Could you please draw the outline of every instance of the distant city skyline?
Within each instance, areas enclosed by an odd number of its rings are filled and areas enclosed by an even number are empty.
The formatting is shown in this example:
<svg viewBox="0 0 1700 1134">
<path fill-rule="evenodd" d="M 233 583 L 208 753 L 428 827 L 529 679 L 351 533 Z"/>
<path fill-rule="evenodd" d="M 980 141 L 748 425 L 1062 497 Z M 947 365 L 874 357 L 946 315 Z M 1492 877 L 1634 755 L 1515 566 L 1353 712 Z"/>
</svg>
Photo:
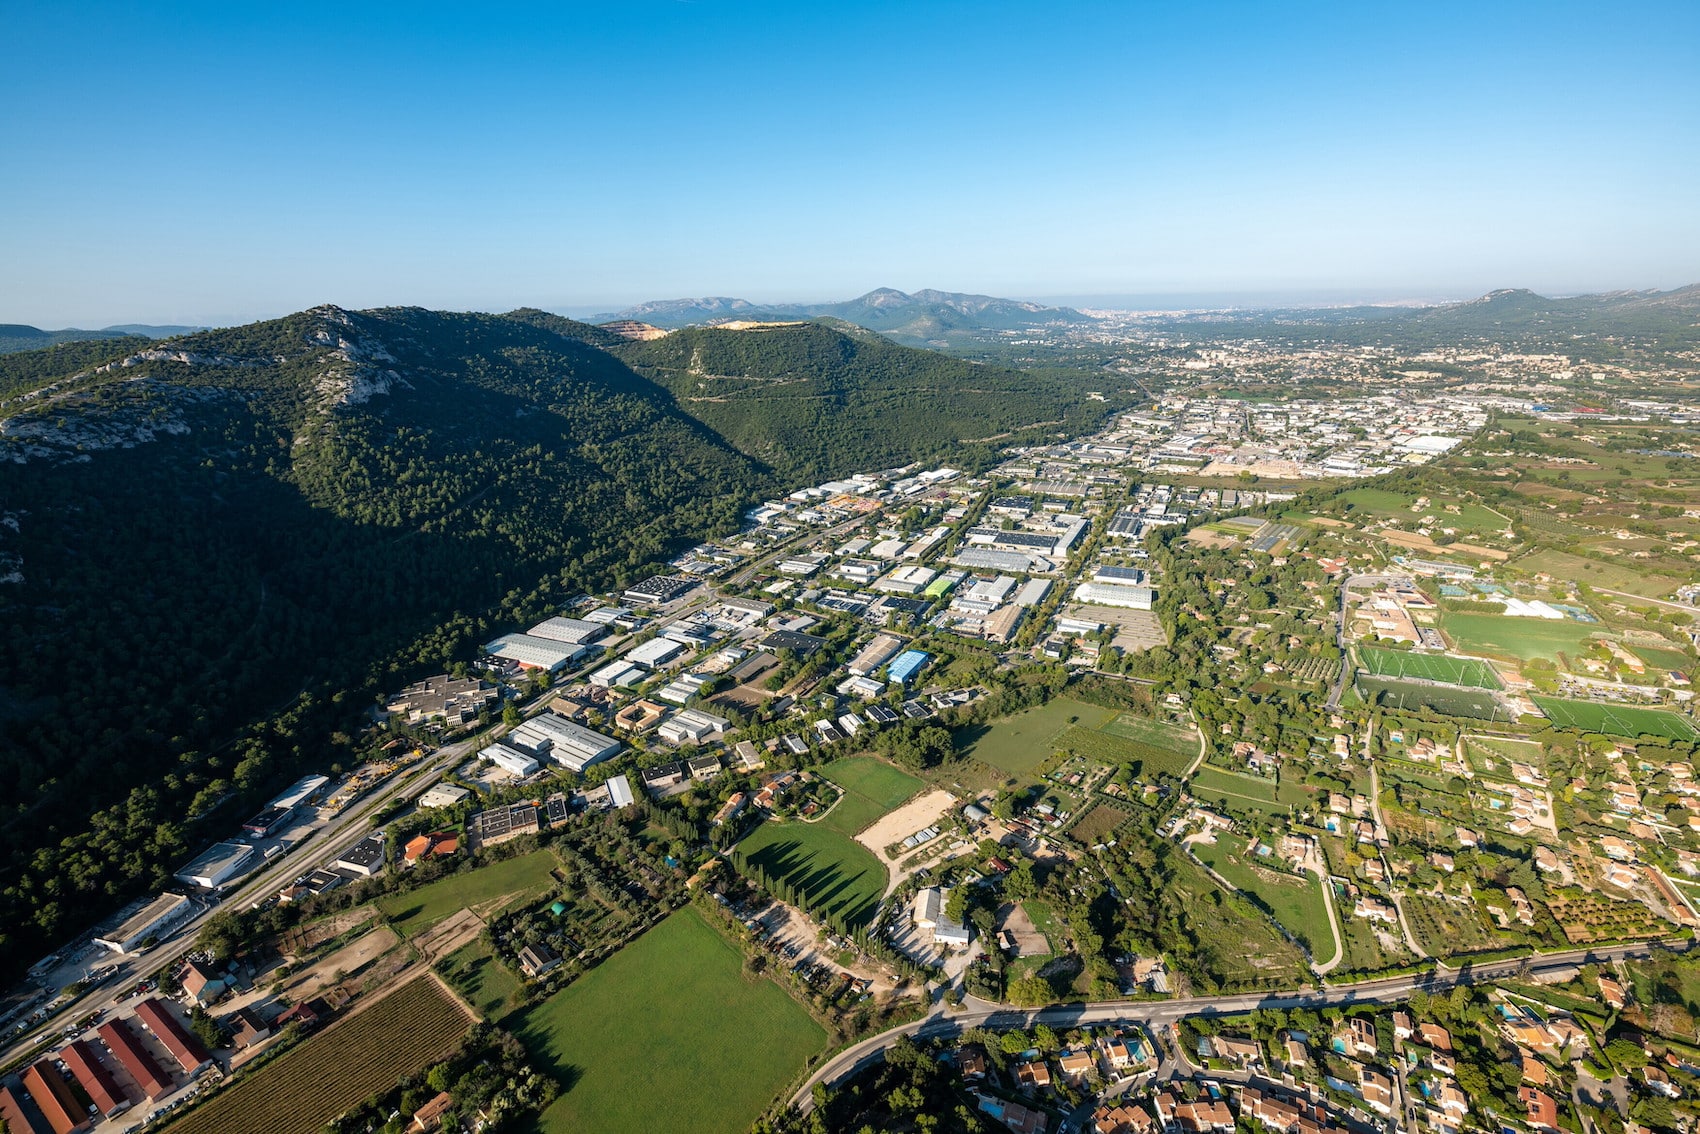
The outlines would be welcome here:
<svg viewBox="0 0 1700 1134">
<path fill-rule="evenodd" d="M 1189 297 L 1246 296 L 1240 304 L 1461 299 L 1506 286 L 1552 294 L 1679 287 L 1700 281 L 1700 7 L 1690 3 L 1365 6 L 898 4 L 825 5 L 637 0 L 629 4 L 483 8 L 459 6 L 11 4 L 9 66 L 0 76 L 0 141 L 11 160 L 0 197 L 0 320 L 46 327 L 239 322 L 325 303 L 503 310 L 522 304 L 583 313 L 684 296 L 727 295 L 760 302 L 845 300 L 879 286 L 977 292 L 1046 302 L 1144 296 L 1182 307 Z"/>
</svg>

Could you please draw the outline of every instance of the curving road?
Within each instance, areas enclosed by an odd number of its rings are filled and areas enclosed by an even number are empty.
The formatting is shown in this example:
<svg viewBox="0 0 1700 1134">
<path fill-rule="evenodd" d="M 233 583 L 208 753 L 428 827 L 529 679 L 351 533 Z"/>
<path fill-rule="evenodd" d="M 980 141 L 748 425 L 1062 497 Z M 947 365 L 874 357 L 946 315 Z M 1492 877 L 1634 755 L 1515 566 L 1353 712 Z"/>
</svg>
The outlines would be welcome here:
<svg viewBox="0 0 1700 1134">
<path fill-rule="evenodd" d="M 1446 991 L 1457 985 L 1487 982 L 1523 974 L 1525 965 L 1530 976 L 1561 972 L 1589 962 L 1610 962 L 1650 955 L 1657 947 L 1686 951 L 1692 943 L 1686 941 L 1667 944 L 1652 942 L 1590 950 L 1576 950 L 1426 972 L 1418 974 L 1307 989 L 1222 996 L 1200 996 L 1144 1001 L 1110 1001 L 1057 1005 L 1030 1011 L 973 1000 L 963 1011 L 947 1012 L 941 1004 L 923 1019 L 889 1029 L 841 1051 L 821 1066 L 794 1094 L 790 1103 L 805 1114 L 812 1108 L 815 1085 L 835 1086 L 883 1059 L 883 1052 L 901 1035 L 935 1038 L 955 1036 L 970 1028 L 985 1026 L 997 1029 L 1029 1028 L 1039 1023 L 1067 1028 L 1115 1022 L 1137 1024 L 1154 1033 L 1161 1027 L 1192 1016 L 1236 1014 L 1262 1008 L 1316 1008 L 1402 1000 L 1415 991 Z"/>
</svg>

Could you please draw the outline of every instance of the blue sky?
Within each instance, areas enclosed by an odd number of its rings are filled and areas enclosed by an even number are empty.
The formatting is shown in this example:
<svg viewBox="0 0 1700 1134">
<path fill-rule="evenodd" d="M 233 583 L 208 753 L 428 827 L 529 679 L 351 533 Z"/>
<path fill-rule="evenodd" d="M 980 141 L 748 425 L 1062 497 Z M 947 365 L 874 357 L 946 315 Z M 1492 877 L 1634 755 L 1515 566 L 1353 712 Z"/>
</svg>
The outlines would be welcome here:
<svg viewBox="0 0 1700 1134">
<path fill-rule="evenodd" d="M 929 287 L 1030 297 L 1212 293 L 1445 297 L 1516 285 L 1555 292 L 1700 283 L 1700 4 L 1661 4 L 774 4 L 637 0 L 615 5 L 97 5 L 10 0 L 0 94 L 0 319 L 49 326 L 246 320 L 325 302 L 471 308 L 607 309 L 645 299 L 718 293 L 762 300 L 844 299 L 876 286 Z"/>
</svg>

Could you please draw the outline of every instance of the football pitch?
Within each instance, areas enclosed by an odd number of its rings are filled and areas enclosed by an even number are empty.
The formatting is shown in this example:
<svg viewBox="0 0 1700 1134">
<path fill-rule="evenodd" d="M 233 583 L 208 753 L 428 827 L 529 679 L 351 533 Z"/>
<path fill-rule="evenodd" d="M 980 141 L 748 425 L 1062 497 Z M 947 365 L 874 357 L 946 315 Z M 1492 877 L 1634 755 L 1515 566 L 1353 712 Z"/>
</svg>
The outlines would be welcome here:
<svg viewBox="0 0 1700 1134">
<path fill-rule="evenodd" d="M 1479 659 L 1420 653 L 1364 646 L 1360 651 L 1360 658 L 1365 670 L 1376 676 L 1418 679 L 1480 689 L 1498 689 L 1502 687 L 1492 667 Z"/>
<path fill-rule="evenodd" d="M 1700 740 L 1700 731 L 1685 717 L 1674 712 L 1635 706 L 1609 705 L 1595 702 L 1567 700 L 1532 694 L 1531 699 L 1554 724 L 1586 731 L 1633 738 L 1643 735 L 1652 735 L 1680 741 Z"/>
</svg>

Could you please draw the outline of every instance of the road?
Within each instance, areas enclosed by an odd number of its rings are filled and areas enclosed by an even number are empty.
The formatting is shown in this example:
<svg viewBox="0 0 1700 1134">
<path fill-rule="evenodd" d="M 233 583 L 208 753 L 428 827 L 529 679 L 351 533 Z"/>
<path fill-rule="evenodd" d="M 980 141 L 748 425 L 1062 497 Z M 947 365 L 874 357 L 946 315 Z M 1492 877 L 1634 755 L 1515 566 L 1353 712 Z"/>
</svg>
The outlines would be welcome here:
<svg viewBox="0 0 1700 1134">
<path fill-rule="evenodd" d="M 115 963 L 117 971 L 94 992 L 72 1002 L 0 1052 L 0 1067 L 9 1067 L 52 1046 L 66 1027 L 95 1011 L 109 1013 L 124 1002 L 137 981 L 172 964 L 192 950 L 201 927 L 210 916 L 228 904 L 240 908 L 275 893 L 295 878 L 329 863 L 370 832 L 369 816 L 399 797 L 415 799 L 437 781 L 438 776 L 488 740 L 482 733 L 437 751 L 411 768 L 405 769 L 374 786 L 362 801 L 345 808 L 311 833 L 298 846 L 248 877 L 241 885 L 205 907 L 171 931 L 170 938 L 149 950 L 127 956 L 111 954 L 95 963 Z"/>
<path fill-rule="evenodd" d="M 1459 984 L 1481 983 L 1522 975 L 1526 968 L 1529 976 L 1563 972 L 1589 962 L 1611 962 L 1650 955 L 1655 948 L 1688 949 L 1689 942 L 1667 946 L 1650 943 L 1542 955 L 1417 974 L 1309 989 L 1236 995 L 1185 997 L 1154 1001 L 1110 1001 L 1060 1005 L 1029 1011 L 972 1000 L 965 1010 L 949 1013 L 941 1002 L 926 1018 L 893 1028 L 843 1050 L 817 1069 L 792 1097 L 791 1103 L 805 1113 L 813 1106 L 813 1088 L 818 1084 L 834 1086 L 884 1058 L 882 1053 L 901 1035 L 948 1039 L 970 1028 L 1027 1029 L 1039 1023 L 1067 1028 L 1112 1023 L 1141 1025 L 1155 1037 L 1168 1025 L 1193 1016 L 1236 1014 L 1261 1008 L 1306 1009 L 1400 1001 L 1415 991 L 1444 992 Z"/>
</svg>

